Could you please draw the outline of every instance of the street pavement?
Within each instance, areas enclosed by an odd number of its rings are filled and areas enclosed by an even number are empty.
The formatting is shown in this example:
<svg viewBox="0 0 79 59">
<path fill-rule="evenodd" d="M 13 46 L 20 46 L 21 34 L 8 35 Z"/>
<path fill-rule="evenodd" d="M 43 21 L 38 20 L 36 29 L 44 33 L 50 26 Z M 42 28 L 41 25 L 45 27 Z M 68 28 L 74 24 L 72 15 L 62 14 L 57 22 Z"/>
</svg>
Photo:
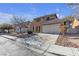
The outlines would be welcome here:
<svg viewBox="0 0 79 59">
<path fill-rule="evenodd" d="M 23 46 L 16 42 L 4 37 L 0 36 L 0 56 L 39 56 L 40 54 L 27 48 L 24 46 Z"/>
</svg>

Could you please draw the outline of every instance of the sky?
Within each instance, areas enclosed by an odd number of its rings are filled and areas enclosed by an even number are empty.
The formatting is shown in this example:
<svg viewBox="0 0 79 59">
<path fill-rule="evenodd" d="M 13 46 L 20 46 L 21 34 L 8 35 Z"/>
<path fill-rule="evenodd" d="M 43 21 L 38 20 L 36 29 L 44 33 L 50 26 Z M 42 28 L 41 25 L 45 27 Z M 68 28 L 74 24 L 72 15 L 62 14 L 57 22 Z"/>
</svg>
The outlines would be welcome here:
<svg viewBox="0 0 79 59">
<path fill-rule="evenodd" d="M 27 22 L 29 19 L 30 21 L 35 18 L 38 17 L 50 14 L 52 14 L 56 13 L 59 18 L 63 18 L 63 17 L 71 15 L 72 11 L 70 7 L 68 7 L 68 5 L 64 3 L 0 3 L 0 23 L 10 23 L 13 15 L 22 16 L 26 18 L 27 18 Z"/>
</svg>

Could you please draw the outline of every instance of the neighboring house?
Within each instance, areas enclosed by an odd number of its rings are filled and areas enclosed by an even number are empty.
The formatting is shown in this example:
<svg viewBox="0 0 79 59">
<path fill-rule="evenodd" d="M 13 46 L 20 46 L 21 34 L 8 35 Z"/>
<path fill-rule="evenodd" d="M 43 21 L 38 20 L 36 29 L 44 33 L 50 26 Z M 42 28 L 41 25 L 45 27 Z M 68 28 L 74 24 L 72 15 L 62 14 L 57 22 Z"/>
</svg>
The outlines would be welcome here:
<svg viewBox="0 0 79 59">
<path fill-rule="evenodd" d="M 70 26 L 69 31 L 66 33 L 79 33 L 77 28 L 72 28 L 72 26 Z"/>
<path fill-rule="evenodd" d="M 77 28 L 72 28 L 72 21 L 68 22 L 66 20 L 66 23 L 70 23 L 65 25 L 69 28 L 68 29 L 67 33 L 79 33 L 79 29 L 76 27 Z M 74 17 L 73 20 L 75 20 Z M 77 20 L 78 20 L 78 19 L 77 18 Z"/>
<path fill-rule="evenodd" d="M 67 23 L 65 24 L 67 29 L 67 32 L 65 32 L 70 34 L 79 33 L 79 29 L 76 27 L 77 28 L 72 28 L 72 23 L 75 19 L 74 18 L 70 21 L 71 20 L 65 20 L 63 19 L 62 23 L 63 21 Z M 77 20 L 78 20 L 78 19 L 77 18 Z"/>
</svg>

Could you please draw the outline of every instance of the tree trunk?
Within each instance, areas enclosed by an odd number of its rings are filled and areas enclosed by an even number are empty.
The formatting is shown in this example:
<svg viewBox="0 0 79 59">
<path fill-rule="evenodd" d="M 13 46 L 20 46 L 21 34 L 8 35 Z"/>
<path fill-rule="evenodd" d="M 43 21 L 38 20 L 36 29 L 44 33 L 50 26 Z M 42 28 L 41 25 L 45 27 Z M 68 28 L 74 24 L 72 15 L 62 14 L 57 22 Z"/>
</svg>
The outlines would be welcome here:
<svg viewBox="0 0 79 59">
<path fill-rule="evenodd" d="M 9 30 L 8 28 L 8 33 L 10 33 Z"/>
<path fill-rule="evenodd" d="M 22 33 L 21 28 L 18 29 L 20 29 L 20 33 Z"/>
</svg>

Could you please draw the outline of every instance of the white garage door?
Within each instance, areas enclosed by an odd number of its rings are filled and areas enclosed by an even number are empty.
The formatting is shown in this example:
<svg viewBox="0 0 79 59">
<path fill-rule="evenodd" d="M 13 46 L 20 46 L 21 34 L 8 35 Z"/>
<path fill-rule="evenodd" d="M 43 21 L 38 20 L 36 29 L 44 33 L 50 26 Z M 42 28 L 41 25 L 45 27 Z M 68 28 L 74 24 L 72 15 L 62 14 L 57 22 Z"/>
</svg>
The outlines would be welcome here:
<svg viewBox="0 0 79 59">
<path fill-rule="evenodd" d="M 43 28 L 42 32 L 45 33 L 60 33 L 60 29 L 59 24 L 52 24 L 54 25 L 50 24 L 52 25 L 43 25 L 42 30 Z"/>
</svg>

